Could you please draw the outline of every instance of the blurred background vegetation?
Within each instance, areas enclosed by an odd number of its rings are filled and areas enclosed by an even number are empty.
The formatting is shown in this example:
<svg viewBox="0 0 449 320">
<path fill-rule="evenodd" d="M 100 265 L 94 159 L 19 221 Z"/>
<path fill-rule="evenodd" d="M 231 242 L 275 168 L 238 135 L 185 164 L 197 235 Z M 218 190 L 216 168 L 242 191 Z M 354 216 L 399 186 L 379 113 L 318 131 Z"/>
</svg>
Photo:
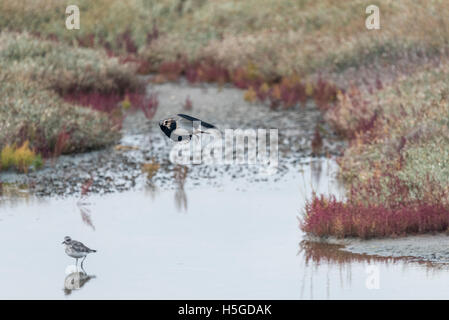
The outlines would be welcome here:
<svg viewBox="0 0 449 320">
<path fill-rule="evenodd" d="M 448 45 L 449 24 L 446 18 L 449 13 L 449 4 L 442 0 L 417 1 L 413 0 L 384 0 L 376 1 L 381 13 L 381 29 L 377 31 L 368 30 L 363 26 L 366 18 L 365 8 L 373 2 L 366 0 L 349 0 L 345 1 L 327 0 L 312 1 L 308 0 L 249 0 L 245 1 L 231 0 L 133 0 L 129 1 L 101 0 L 94 1 L 82 0 L 77 1 L 81 14 L 81 30 L 74 31 L 65 29 L 65 8 L 74 1 L 56 0 L 19 0 L 15 1 L 0 1 L 0 26 L 1 30 L 22 31 L 26 30 L 41 36 L 59 39 L 72 44 L 90 45 L 107 48 L 122 53 L 137 52 L 150 61 L 152 68 L 165 61 L 171 62 L 182 57 L 192 61 L 211 57 L 231 69 L 251 65 L 266 78 L 273 78 L 294 73 L 307 74 L 325 69 L 337 72 L 377 60 L 389 62 L 405 54 L 439 52 Z"/>
</svg>

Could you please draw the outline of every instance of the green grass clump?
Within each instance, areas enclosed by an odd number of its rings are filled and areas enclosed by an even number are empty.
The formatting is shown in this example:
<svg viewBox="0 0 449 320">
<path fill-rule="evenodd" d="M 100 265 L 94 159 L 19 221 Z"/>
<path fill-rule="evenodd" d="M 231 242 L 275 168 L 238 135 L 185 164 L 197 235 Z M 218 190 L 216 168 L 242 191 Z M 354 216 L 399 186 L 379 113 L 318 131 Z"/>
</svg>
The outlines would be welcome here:
<svg viewBox="0 0 449 320">
<path fill-rule="evenodd" d="M 20 145 L 27 139 L 31 147 L 46 156 L 52 156 L 58 145 L 58 138 L 62 133 L 67 133 L 67 139 L 59 152 L 65 153 L 81 152 L 99 148 L 115 143 L 120 137 L 120 131 L 107 114 L 65 102 L 55 91 L 42 88 L 37 82 L 23 79 L 23 75 L 7 68 L 1 68 L 0 73 L 0 80 L 2 84 L 0 88 L 0 142 L 0 147 L 15 144 Z"/>
<path fill-rule="evenodd" d="M 1 32 L 0 37 L 0 62 L 2 66 L 13 65 L 17 73 L 21 73 L 23 77 L 33 81 L 38 81 L 41 86 L 48 89 L 52 89 L 62 93 L 72 91 L 89 91 L 121 93 L 125 90 L 132 91 L 139 88 L 140 83 L 135 75 L 135 65 L 122 63 L 116 58 L 109 58 L 103 51 L 84 48 L 75 48 L 66 44 L 49 41 L 43 41 L 35 38 L 25 33 L 15 33 Z"/>
<path fill-rule="evenodd" d="M 10 168 L 14 163 L 14 150 L 11 146 L 7 145 L 1 150 L 0 159 L 1 165 L 1 169 L 5 170 L 6 169 Z"/>
<path fill-rule="evenodd" d="M 1 151 L 0 156 L 1 170 L 7 170 L 13 167 L 17 170 L 24 173 L 28 172 L 29 168 L 32 167 L 35 169 L 39 169 L 43 164 L 42 157 L 29 148 L 29 141 L 25 141 L 20 147 L 6 145 Z"/>
<path fill-rule="evenodd" d="M 116 95 L 128 90 L 132 92 L 139 89 L 141 84 L 135 74 L 133 64 L 121 64 L 117 58 L 109 58 L 104 52 L 83 48 L 73 48 L 66 44 L 49 41 L 41 41 L 25 34 L 2 32 L 0 36 L 0 121 L 0 148 L 9 145 L 20 145 L 27 140 L 31 148 L 44 156 L 54 156 L 56 148 L 61 153 L 81 152 L 104 147 L 117 141 L 120 136 L 120 128 L 107 114 L 66 102 L 61 96 L 68 92 L 97 92 Z M 58 138 L 64 135 L 64 146 L 58 145 Z"/>
</svg>

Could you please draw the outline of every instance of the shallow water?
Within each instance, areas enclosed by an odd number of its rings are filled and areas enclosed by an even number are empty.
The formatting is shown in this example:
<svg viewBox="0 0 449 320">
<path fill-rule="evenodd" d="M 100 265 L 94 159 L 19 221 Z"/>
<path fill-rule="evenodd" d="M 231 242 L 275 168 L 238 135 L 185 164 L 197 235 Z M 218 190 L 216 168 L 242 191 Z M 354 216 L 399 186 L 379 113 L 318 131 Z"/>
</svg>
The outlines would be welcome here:
<svg viewBox="0 0 449 320">
<path fill-rule="evenodd" d="M 261 182 L 251 184 L 224 182 L 222 186 L 213 188 L 192 185 L 188 181 L 174 190 L 164 190 L 154 187 L 142 192 L 131 191 L 102 196 L 93 195 L 80 199 L 74 197 L 46 200 L 29 197 L 5 199 L 0 208 L 0 242 L 3 246 L 0 270 L 0 298 L 85 299 L 97 298 L 140 299 L 282 299 L 446 298 L 449 275 L 445 267 L 351 254 L 330 246 L 305 242 L 298 226 L 298 217 L 312 191 L 337 194 L 341 194 L 341 189 L 334 177 L 337 165 L 329 159 L 305 159 L 304 164 L 282 181 L 268 184 Z M 67 234 L 98 250 L 87 258 L 84 265 L 86 273 L 79 282 L 73 281 L 74 260 L 65 255 L 61 241 Z M 374 272 L 368 266 L 379 268 L 379 289 L 369 289 L 366 285 L 369 275 Z"/>
<path fill-rule="evenodd" d="M 60 157 L 47 163 L 44 169 L 27 175 L 19 175 L 13 172 L 1 172 L 0 180 L 4 182 L 0 192 L 0 241 L 2 248 L 0 271 L 0 299 L 22 298 L 89 299 L 93 298 L 144 299 L 343 299 L 448 298 L 449 274 L 446 265 L 412 262 L 408 259 L 383 258 L 345 252 L 338 247 L 306 241 L 298 226 L 298 219 L 313 191 L 342 197 L 343 191 L 335 177 L 338 168 L 332 158 L 312 158 L 311 142 L 318 122 L 324 135 L 321 154 L 336 155 L 343 145 L 323 122 L 320 112 L 310 103 L 303 107 L 271 111 L 265 105 L 245 103 L 240 90 L 207 86 L 191 86 L 182 83 L 149 86 L 149 91 L 158 91 L 161 106 L 151 122 L 138 113 L 129 115 L 125 122 L 120 143 L 124 150 L 112 148 L 84 154 Z M 187 96 L 194 102 L 190 113 L 224 128 L 279 128 L 279 166 L 276 173 L 269 175 L 260 172 L 258 166 L 238 165 L 202 165 L 176 166 L 167 160 L 172 145 L 162 136 L 157 125 L 158 119 L 180 112 Z M 74 266 L 74 260 L 65 254 L 62 239 L 68 235 L 99 251 L 87 257 L 83 270 Z M 154 173 L 142 172 L 141 166 L 149 163 L 158 165 Z M 93 180 L 86 196 L 79 198 L 87 179 Z M 28 186 L 17 190 L 17 185 Z"/>
</svg>

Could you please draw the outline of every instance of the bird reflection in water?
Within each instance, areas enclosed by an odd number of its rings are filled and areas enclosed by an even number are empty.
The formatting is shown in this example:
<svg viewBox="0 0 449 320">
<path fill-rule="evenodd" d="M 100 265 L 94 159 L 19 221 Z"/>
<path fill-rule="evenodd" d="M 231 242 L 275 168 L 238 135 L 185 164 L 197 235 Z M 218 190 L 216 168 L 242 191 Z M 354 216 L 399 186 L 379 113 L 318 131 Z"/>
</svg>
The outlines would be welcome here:
<svg viewBox="0 0 449 320">
<path fill-rule="evenodd" d="M 187 197 L 184 189 L 184 185 L 187 177 L 188 169 L 186 166 L 183 166 L 179 165 L 174 168 L 174 177 L 175 183 L 177 186 L 175 193 L 175 204 L 178 211 L 182 210 L 187 211 Z"/>
<path fill-rule="evenodd" d="M 81 272 L 77 270 L 73 272 L 71 272 L 65 277 L 64 284 L 64 291 L 65 295 L 69 295 L 73 292 L 71 291 L 79 290 L 88 282 L 92 279 L 95 279 L 96 277 L 95 275 L 91 275 L 87 274 L 85 270 L 83 268 Z"/>
</svg>

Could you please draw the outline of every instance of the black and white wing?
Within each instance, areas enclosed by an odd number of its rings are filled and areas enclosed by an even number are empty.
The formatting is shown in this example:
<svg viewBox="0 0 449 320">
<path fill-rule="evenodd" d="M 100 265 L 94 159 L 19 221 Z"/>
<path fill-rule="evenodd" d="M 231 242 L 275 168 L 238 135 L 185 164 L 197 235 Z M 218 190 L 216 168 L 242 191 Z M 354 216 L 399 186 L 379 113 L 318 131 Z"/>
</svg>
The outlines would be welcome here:
<svg viewBox="0 0 449 320">
<path fill-rule="evenodd" d="M 194 117 L 188 115 L 182 114 L 176 114 L 181 118 L 180 121 L 181 123 L 186 122 L 187 122 L 191 125 L 189 126 L 192 127 L 192 123 L 195 122 L 199 122 L 201 125 L 201 127 L 208 128 L 208 129 L 212 128 L 216 128 L 215 126 L 211 124 Z M 187 121 L 185 121 L 181 120 L 183 119 Z"/>
<path fill-rule="evenodd" d="M 203 133 L 205 129 L 216 128 L 211 124 L 203 121 L 197 118 L 188 115 L 182 114 L 177 114 L 176 124 L 177 124 L 176 128 L 171 134 L 170 138 L 175 141 L 189 141 L 192 137 L 192 135 Z M 201 129 L 198 127 L 201 126 Z"/>
<path fill-rule="evenodd" d="M 204 133 L 208 129 L 216 129 L 216 127 L 211 124 L 194 117 L 188 115 L 182 114 L 178 114 L 174 117 L 170 117 L 160 121 L 159 125 L 164 134 L 172 140 L 177 142 L 186 141 L 190 141 L 193 135 Z"/>
</svg>

